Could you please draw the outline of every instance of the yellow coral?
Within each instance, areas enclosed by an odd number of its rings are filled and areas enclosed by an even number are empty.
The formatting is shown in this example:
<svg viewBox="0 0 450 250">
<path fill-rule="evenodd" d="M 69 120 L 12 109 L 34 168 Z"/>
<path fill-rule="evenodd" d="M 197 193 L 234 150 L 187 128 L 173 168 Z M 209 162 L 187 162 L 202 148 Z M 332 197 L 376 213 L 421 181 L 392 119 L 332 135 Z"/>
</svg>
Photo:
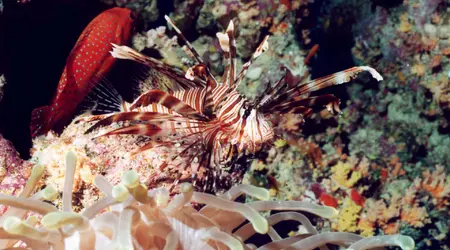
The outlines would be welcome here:
<svg viewBox="0 0 450 250">
<path fill-rule="evenodd" d="M 273 188 L 270 188 L 269 191 L 270 196 L 272 197 L 276 197 L 277 193 L 278 193 L 277 189 Z"/>
<path fill-rule="evenodd" d="M 400 16 L 400 25 L 398 29 L 399 31 L 404 32 L 410 32 L 412 27 L 408 20 L 408 13 L 405 13 Z"/>
<path fill-rule="evenodd" d="M 411 73 L 414 74 L 418 76 L 424 76 L 426 69 L 424 64 L 418 63 L 416 64 L 414 64 L 411 68 Z"/>
<path fill-rule="evenodd" d="M 357 205 L 356 203 L 351 200 L 352 199 L 347 198 L 344 203 L 345 205 L 341 212 L 340 211 L 338 223 L 336 228 L 338 231 L 345 232 L 356 232 L 358 229 L 357 222 L 360 216 L 360 213 L 362 209 L 362 207 Z"/>
<path fill-rule="evenodd" d="M 251 165 L 251 169 L 254 171 L 261 171 L 265 169 L 266 167 L 266 165 L 261 161 L 257 161 L 255 162 Z"/>
<path fill-rule="evenodd" d="M 277 139 L 274 143 L 274 146 L 277 148 L 281 148 L 287 145 L 287 144 L 286 140 L 281 139 Z"/>
<path fill-rule="evenodd" d="M 348 188 L 353 187 L 362 177 L 362 173 L 359 171 L 352 171 L 353 165 L 349 163 L 344 163 L 340 161 L 336 165 L 331 168 L 331 170 L 333 174 L 332 179 L 340 185 Z M 350 172 L 352 172 L 351 173 L 350 177 L 348 177 Z"/>
</svg>

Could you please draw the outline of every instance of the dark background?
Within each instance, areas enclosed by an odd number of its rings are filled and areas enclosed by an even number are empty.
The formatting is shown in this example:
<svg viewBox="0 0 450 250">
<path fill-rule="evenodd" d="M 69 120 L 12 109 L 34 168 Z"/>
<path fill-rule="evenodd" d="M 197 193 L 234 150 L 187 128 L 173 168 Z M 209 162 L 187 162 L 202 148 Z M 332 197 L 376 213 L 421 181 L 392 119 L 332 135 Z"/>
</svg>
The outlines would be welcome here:
<svg viewBox="0 0 450 250">
<path fill-rule="evenodd" d="M 0 103 L 0 132 L 7 139 L 13 142 L 22 157 L 28 158 L 31 141 L 29 129 L 30 115 L 33 109 L 48 104 L 56 90 L 60 76 L 65 65 L 65 61 L 82 30 L 97 14 L 108 7 L 95 1 L 81 0 L 68 0 L 64 1 L 48 0 L 42 1 L 34 0 L 25 4 L 18 4 L 14 1 L 4 1 L 5 8 L 3 13 L 0 17 L 0 74 L 4 73 L 7 80 L 3 99 Z"/>
</svg>

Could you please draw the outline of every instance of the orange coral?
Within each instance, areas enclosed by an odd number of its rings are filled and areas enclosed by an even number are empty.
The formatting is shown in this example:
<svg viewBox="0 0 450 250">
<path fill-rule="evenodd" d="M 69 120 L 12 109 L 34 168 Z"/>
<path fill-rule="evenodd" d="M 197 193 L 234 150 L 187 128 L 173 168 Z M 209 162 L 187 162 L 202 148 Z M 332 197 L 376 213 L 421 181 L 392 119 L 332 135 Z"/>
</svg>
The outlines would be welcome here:
<svg viewBox="0 0 450 250">
<path fill-rule="evenodd" d="M 400 217 L 401 221 L 405 222 L 414 227 L 422 227 L 424 226 L 424 222 L 426 222 L 428 216 L 425 208 L 416 206 L 404 209 L 403 210 Z"/>
<path fill-rule="evenodd" d="M 449 202 L 448 200 L 448 196 L 450 193 L 450 180 L 447 175 L 443 166 L 437 166 L 435 171 L 431 172 L 428 170 L 424 171 L 423 174 L 424 178 L 421 183 L 421 187 L 425 190 L 430 193 L 433 198 L 433 203 L 441 207 L 447 206 Z"/>
<path fill-rule="evenodd" d="M 390 235 L 390 234 L 394 234 L 398 233 L 399 228 L 400 226 L 398 222 L 392 222 L 390 223 L 385 225 L 383 228 L 384 233 Z"/>
</svg>

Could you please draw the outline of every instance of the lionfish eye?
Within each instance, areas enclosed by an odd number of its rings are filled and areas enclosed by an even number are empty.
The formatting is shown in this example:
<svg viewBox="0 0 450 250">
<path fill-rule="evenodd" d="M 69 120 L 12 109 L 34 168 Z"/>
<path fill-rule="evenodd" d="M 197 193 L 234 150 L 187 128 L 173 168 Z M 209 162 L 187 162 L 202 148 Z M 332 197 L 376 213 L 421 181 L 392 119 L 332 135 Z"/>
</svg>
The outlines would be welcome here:
<svg viewBox="0 0 450 250">
<path fill-rule="evenodd" d="M 251 107 L 247 107 L 244 112 L 243 117 L 245 120 L 251 113 Z"/>
</svg>

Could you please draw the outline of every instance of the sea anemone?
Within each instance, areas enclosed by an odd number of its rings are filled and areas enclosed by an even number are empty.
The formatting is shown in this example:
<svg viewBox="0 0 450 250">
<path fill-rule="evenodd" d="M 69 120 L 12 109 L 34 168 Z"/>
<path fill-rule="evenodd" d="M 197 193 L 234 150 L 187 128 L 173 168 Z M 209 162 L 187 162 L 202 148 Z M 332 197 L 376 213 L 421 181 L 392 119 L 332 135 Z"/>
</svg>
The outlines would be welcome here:
<svg viewBox="0 0 450 250">
<path fill-rule="evenodd" d="M 193 191 L 191 184 L 184 183 L 179 186 L 180 193 L 172 197 L 167 189 L 163 188 L 149 190 L 140 181 L 137 172 L 132 170 L 125 173 L 120 184 L 112 187 L 103 176 L 96 176 L 95 184 L 105 195 L 93 205 L 84 209 L 81 213 L 72 212 L 72 189 L 77 157 L 72 151 L 66 154 L 66 173 L 64 190 L 62 194 L 62 205 L 61 209 L 41 200 L 53 200 L 58 193 L 50 185 L 29 197 L 45 170 L 41 165 L 34 166 L 31 176 L 19 197 L 0 194 L 0 204 L 10 206 L 1 219 L 2 227 L 0 231 L 0 248 L 5 249 L 170 249 L 313 249 L 327 249 L 326 244 L 341 245 L 355 250 L 394 245 L 406 250 L 415 248 L 411 237 L 399 235 L 380 236 L 364 238 L 355 234 L 334 232 L 318 233 L 306 216 L 297 212 L 281 212 L 265 218 L 258 212 L 266 210 L 293 210 L 306 212 L 327 218 L 336 216 L 338 212 L 334 208 L 301 201 L 268 201 L 269 194 L 266 189 L 245 185 L 239 185 L 218 196 Z M 302 224 L 308 232 L 285 238 L 281 238 L 272 226 L 283 220 L 294 220 Z M 271 242 L 259 247 L 245 242 L 255 233 L 269 234 Z M 240 203 L 233 200 L 243 194 L 249 195 L 262 200 L 248 203 Z M 200 210 L 195 209 L 191 204 L 205 204 Z M 25 220 L 30 211 L 43 217 L 31 216 Z"/>
</svg>

